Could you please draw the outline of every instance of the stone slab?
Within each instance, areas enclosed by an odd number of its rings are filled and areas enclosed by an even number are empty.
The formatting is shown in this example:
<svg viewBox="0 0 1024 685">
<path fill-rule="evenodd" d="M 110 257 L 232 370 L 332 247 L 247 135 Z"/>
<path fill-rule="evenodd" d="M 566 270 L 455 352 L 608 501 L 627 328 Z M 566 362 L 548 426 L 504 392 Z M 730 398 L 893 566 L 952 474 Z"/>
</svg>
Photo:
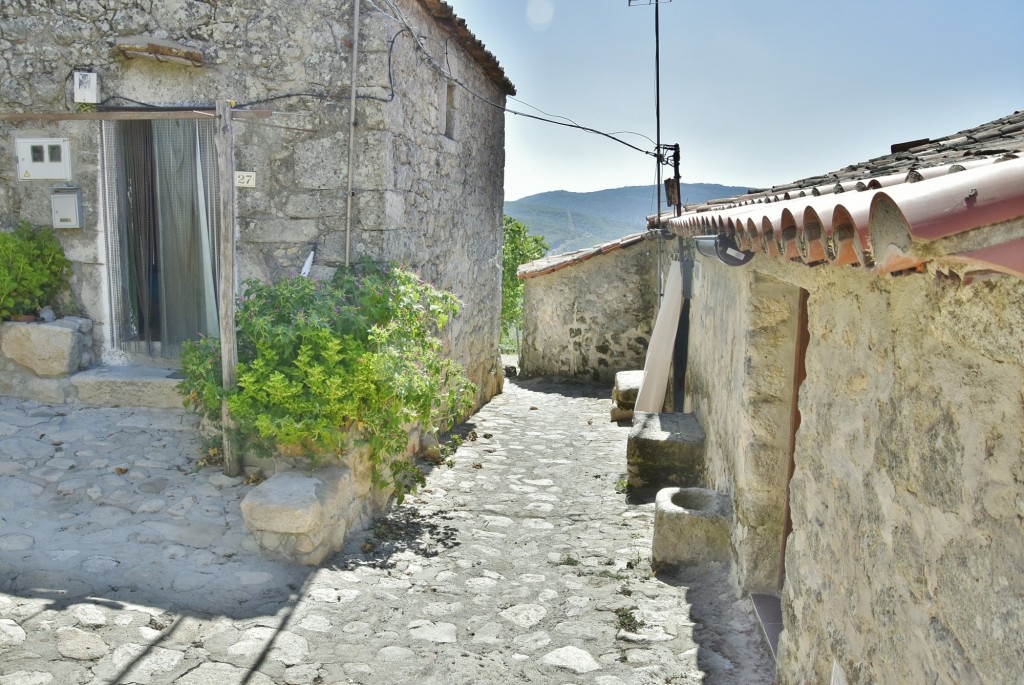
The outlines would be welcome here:
<svg viewBox="0 0 1024 685">
<path fill-rule="evenodd" d="M 71 384 L 76 389 L 78 401 L 85 404 L 112 407 L 130 406 L 168 409 L 172 408 L 179 409 L 183 406 L 183 398 L 176 388 L 181 379 L 169 378 L 173 371 L 166 369 L 136 366 L 94 368 L 76 374 L 71 377 Z"/>
<path fill-rule="evenodd" d="M 300 472 L 290 471 L 276 474 L 249 492 L 241 504 L 241 510 L 247 525 L 252 530 L 261 530 L 289 534 L 307 533 L 317 527 L 324 516 L 323 505 L 323 483 L 319 479 Z"/>
<path fill-rule="evenodd" d="M 610 420 L 613 422 L 632 422 L 634 417 L 634 410 L 621 408 L 617 406 L 613 406 L 610 411 Z"/>
</svg>

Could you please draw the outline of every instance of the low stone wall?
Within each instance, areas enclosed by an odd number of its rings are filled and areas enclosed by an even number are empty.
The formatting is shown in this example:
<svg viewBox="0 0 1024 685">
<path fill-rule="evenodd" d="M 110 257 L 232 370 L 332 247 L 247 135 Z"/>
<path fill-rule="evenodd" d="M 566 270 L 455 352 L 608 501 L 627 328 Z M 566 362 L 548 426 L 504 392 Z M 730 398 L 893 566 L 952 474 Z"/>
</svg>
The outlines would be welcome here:
<svg viewBox="0 0 1024 685">
<path fill-rule="evenodd" d="M 74 399 L 76 393 L 68 377 L 92 365 L 93 358 L 92 321 L 78 317 L 65 317 L 49 323 L 0 322 L 0 395 L 29 399 L 54 404 L 61 404 Z"/>
<path fill-rule="evenodd" d="M 657 245 L 648 240 L 580 262 L 553 272 L 524 279 L 524 327 L 519 370 L 525 375 L 574 377 L 611 383 L 618 371 L 643 368 L 658 303 Z"/>
<path fill-rule="evenodd" d="M 377 489 L 372 482 L 372 468 L 366 448 L 353 448 L 346 456 L 343 464 L 336 462 L 311 470 L 303 459 L 278 457 L 256 460 L 249 457 L 242 458 L 248 469 L 258 467 L 273 474 L 249 492 L 241 504 L 243 519 L 264 552 L 270 556 L 307 565 L 317 565 L 341 549 L 348 536 L 369 527 L 373 520 L 385 512 L 391 500 L 393 489 Z M 420 450 L 419 430 L 412 429 L 405 453 L 399 457 L 409 460 Z"/>
<path fill-rule="evenodd" d="M 341 549 L 348 534 L 366 528 L 371 521 L 385 510 L 391 492 L 374 490 L 368 477 L 350 468 L 338 466 L 312 472 L 288 471 L 276 475 L 252 489 L 240 505 L 246 524 L 264 551 L 269 555 L 309 565 L 316 565 Z"/>
</svg>

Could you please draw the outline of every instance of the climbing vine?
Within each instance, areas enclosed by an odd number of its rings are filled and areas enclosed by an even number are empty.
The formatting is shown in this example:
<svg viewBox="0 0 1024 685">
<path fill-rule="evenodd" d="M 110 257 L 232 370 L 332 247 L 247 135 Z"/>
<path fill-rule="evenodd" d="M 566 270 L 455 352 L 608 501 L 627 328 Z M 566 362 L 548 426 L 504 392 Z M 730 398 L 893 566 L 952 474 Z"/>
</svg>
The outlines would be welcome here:
<svg viewBox="0 0 1024 685">
<path fill-rule="evenodd" d="M 421 471 L 403 458 L 410 426 L 419 425 L 426 432 L 445 430 L 470 409 L 476 387 L 466 379 L 459 364 L 445 357 L 438 334 L 461 307 L 455 296 L 426 284 L 410 271 L 397 268 L 379 268 L 367 263 L 354 270 L 340 271 L 330 283 L 300 277 L 286 278 L 271 284 L 247 280 L 237 319 L 238 370 L 236 387 L 227 394 L 227 402 L 237 427 L 233 437 L 238 447 L 265 456 L 283 450 L 304 454 L 315 466 L 327 458 L 343 458 L 355 443 L 368 446 L 376 487 L 393 486 L 400 502 L 406 491 L 424 483 Z M 207 338 L 183 346 L 182 367 L 185 377 L 179 386 L 187 404 L 219 426 L 222 397 L 219 340 Z"/>
</svg>

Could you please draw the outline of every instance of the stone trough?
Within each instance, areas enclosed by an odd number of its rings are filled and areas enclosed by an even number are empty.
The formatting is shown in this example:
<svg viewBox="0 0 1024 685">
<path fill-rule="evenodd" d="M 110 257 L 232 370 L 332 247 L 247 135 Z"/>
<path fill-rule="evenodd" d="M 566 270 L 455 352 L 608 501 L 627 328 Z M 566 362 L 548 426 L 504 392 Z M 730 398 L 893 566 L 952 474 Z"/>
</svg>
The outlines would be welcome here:
<svg viewBox="0 0 1024 685">
<path fill-rule="evenodd" d="M 704 433 L 694 414 L 654 413 L 635 411 L 633 425 L 627 440 L 627 474 L 630 487 L 635 489 L 673 486 L 684 487 L 695 487 L 703 484 L 704 466 Z"/>
<path fill-rule="evenodd" d="M 707 488 L 664 488 L 657 493 L 655 504 L 655 518 L 652 551 L 652 567 L 657 571 L 690 564 L 710 562 L 728 562 L 731 558 L 731 547 L 730 536 L 732 513 L 732 502 L 729 496 Z"/>
</svg>

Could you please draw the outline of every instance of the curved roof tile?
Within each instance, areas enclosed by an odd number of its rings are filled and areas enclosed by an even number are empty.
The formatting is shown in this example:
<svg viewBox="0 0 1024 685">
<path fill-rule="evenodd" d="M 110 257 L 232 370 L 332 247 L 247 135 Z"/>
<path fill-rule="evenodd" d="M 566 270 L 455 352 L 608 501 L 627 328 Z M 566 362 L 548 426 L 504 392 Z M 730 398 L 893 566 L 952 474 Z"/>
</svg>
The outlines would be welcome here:
<svg viewBox="0 0 1024 685">
<path fill-rule="evenodd" d="M 894 153 L 828 174 L 765 190 L 688 207 L 680 217 L 664 215 L 661 221 L 680 236 L 724 233 L 734 238 L 742 249 L 810 264 L 859 265 L 883 274 L 914 268 L 934 259 L 1016 275 L 1024 273 L 1024 224 L 1007 229 L 1015 220 L 1024 219 L 1024 111 L 936 141 L 927 141 L 914 147 L 893 146 Z M 940 248 L 921 249 L 924 244 L 944 242 Z M 648 226 L 657 227 L 657 217 L 649 217 Z M 1001 224 L 1005 230 L 983 230 Z"/>
</svg>

